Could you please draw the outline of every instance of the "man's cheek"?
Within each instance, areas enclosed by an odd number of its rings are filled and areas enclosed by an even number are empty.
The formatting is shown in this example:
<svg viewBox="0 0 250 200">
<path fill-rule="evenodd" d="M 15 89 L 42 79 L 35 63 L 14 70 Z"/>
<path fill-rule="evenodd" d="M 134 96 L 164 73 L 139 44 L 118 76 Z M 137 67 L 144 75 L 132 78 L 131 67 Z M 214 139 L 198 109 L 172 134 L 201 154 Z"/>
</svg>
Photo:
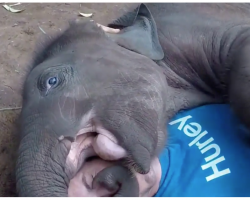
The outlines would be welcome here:
<svg viewBox="0 0 250 200">
<path fill-rule="evenodd" d="M 102 187 L 103 188 L 92 189 L 86 188 L 83 184 L 78 181 L 74 180 L 72 180 L 69 185 L 68 192 L 69 197 L 107 197 L 111 196 L 109 191 L 106 189 Z"/>
<path fill-rule="evenodd" d="M 135 172 L 139 184 L 140 192 L 140 197 L 149 197 L 154 196 L 151 194 L 153 194 L 158 190 L 160 182 L 161 176 L 161 169 L 160 165 L 159 160 L 156 156 L 152 161 L 149 173 L 144 175 Z"/>
<path fill-rule="evenodd" d="M 91 196 L 91 195 L 88 190 L 80 181 L 81 180 L 76 179 L 72 179 L 69 184 L 68 191 L 68 196 L 71 197 L 86 197 Z"/>
</svg>

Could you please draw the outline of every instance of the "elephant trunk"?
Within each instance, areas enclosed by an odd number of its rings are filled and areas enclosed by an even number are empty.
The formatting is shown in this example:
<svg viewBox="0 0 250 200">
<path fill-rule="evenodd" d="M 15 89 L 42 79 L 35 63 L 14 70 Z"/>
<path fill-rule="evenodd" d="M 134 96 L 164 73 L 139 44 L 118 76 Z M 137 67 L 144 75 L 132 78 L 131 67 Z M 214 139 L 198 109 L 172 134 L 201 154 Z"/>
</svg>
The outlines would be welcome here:
<svg viewBox="0 0 250 200">
<path fill-rule="evenodd" d="M 55 134 L 51 134 L 51 130 L 46 130 L 46 128 L 40 124 L 32 125 L 33 126 L 26 126 L 24 125 L 21 129 L 22 133 L 21 134 L 22 137 L 20 143 L 17 162 L 16 167 L 16 181 L 17 191 L 19 196 L 30 197 L 68 197 L 68 187 L 69 179 L 64 171 L 66 159 L 68 152 L 67 144 L 59 141 Z"/>
</svg>

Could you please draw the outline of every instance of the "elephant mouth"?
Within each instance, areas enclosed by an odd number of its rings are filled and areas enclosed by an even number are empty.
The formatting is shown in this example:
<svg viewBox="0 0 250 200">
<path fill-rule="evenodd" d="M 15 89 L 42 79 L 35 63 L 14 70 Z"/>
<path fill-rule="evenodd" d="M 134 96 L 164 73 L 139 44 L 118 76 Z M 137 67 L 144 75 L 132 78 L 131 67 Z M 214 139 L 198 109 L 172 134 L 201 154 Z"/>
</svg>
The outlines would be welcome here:
<svg viewBox="0 0 250 200">
<path fill-rule="evenodd" d="M 118 192 L 119 188 L 112 190 L 102 185 L 98 185 L 96 188 L 93 183 L 95 178 L 100 172 L 106 168 L 116 164 L 118 160 L 127 156 L 126 151 L 121 147 L 117 143 L 117 141 L 111 133 L 103 131 L 101 133 L 91 132 L 86 132 L 86 133 L 82 130 L 80 135 L 79 133 L 76 139 L 72 144 L 71 148 L 66 161 L 66 169 L 71 171 L 71 176 L 68 187 L 68 197 L 113 197 Z M 148 174 L 140 174 L 134 171 L 134 177 L 135 175 L 140 186 L 148 192 L 154 188 L 158 188 L 160 183 L 156 181 L 160 179 L 160 174 L 159 169 L 161 169 L 159 161 L 155 156 L 151 163 L 150 170 Z"/>
<path fill-rule="evenodd" d="M 66 159 L 66 163 L 65 172 L 69 175 L 70 180 L 74 180 L 73 185 L 78 181 L 75 180 L 82 180 L 82 176 L 81 170 L 86 163 L 94 157 L 98 157 L 103 160 L 108 161 L 117 161 L 127 156 L 126 151 L 122 147 L 118 145 L 117 139 L 113 135 L 113 134 L 106 130 L 101 127 L 97 127 L 93 133 L 93 127 L 87 128 L 82 129 L 78 132 L 75 140 L 71 144 L 69 153 Z M 70 185 L 68 193 L 72 195 L 72 181 L 70 181 Z M 73 186 L 76 188 L 78 186 Z M 111 163 L 113 162 L 108 162 Z"/>
</svg>

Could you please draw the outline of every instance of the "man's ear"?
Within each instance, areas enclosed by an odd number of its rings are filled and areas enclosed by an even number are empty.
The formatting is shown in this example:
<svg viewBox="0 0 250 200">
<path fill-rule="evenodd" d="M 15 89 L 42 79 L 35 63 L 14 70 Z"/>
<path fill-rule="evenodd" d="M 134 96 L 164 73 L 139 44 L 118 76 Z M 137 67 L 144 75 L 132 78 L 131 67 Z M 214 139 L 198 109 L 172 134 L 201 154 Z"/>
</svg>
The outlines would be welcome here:
<svg viewBox="0 0 250 200">
<path fill-rule="evenodd" d="M 142 4 L 133 11 L 126 14 L 112 23 L 107 25 L 108 27 L 115 28 L 120 28 L 121 30 L 120 32 L 115 34 L 107 33 L 110 38 L 119 45 L 125 48 L 138 53 L 146 56 L 154 60 L 162 60 L 164 57 L 164 53 L 162 48 L 159 42 L 156 24 L 149 10 L 144 3 Z"/>
</svg>

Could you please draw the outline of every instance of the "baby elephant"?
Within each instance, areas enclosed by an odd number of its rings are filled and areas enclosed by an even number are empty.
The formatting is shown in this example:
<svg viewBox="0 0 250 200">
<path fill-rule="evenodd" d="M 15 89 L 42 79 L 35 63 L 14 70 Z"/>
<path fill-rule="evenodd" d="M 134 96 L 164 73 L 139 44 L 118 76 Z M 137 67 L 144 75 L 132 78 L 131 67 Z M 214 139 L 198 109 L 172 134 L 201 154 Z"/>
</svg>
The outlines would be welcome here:
<svg viewBox="0 0 250 200">
<path fill-rule="evenodd" d="M 120 30 L 113 33 L 104 32 L 96 23 L 90 21 L 84 22 L 72 22 L 68 28 L 60 35 L 49 40 L 38 52 L 35 56 L 24 84 L 23 95 L 23 105 L 20 118 L 21 122 L 21 139 L 16 170 L 17 184 L 17 189 L 20 196 L 72 196 L 75 190 L 70 190 L 71 186 L 79 176 L 81 170 L 89 160 L 96 156 L 114 163 L 103 170 L 99 170 L 90 187 L 103 189 L 99 196 L 139 196 L 138 182 L 133 174 L 145 175 L 149 174 L 154 158 L 158 156 L 167 142 L 166 124 L 178 111 L 206 104 L 217 103 L 229 103 L 233 110 L 246 125 L 250 128 L 250 93 L 248 92 L 250 76 L 249 59 L 248 52 L 250 45 L 249 5 L 239 4 L 141 4 L 136 8 L 107 26 Z"/>
<path fill-rule="evenodd" d="M 16 172 L 17 182 L 17 188 L 20 196 L 68 196 L 68 183 L 76 174 L 87 158 L 97 155 L 105 160 L 118 160 L 122 163 L 117 167 L 112 167 L 111 171 L 122 173 L 127 177 L 128 173 L 123 166 L 130 170 L 134 170 L 139 173 L 144 174 L 149 172 L 151 161 L 154 156 L 158 154 L 164 145 L 166 134 L 164 126 L 166 121 L 165 102 L 167 87 L 166 80 L 161 68 L 152 60 L 122 47 L 113 42 L 96 23 L 90 21 L 86 22 L 72 22 L 69 27 L 60 35 L 51 41 L 36 55 L 30 71 L 26 78 L 23 95 L 23 106 L 21 114 L 21 140 Z M 80 144 L 92 133 L 95 140 L 90 149 Z M 131 196 L 137 196 L 138 191 Z M 120 193 L 122 197 L 128 195 Z"/>
</svg>

